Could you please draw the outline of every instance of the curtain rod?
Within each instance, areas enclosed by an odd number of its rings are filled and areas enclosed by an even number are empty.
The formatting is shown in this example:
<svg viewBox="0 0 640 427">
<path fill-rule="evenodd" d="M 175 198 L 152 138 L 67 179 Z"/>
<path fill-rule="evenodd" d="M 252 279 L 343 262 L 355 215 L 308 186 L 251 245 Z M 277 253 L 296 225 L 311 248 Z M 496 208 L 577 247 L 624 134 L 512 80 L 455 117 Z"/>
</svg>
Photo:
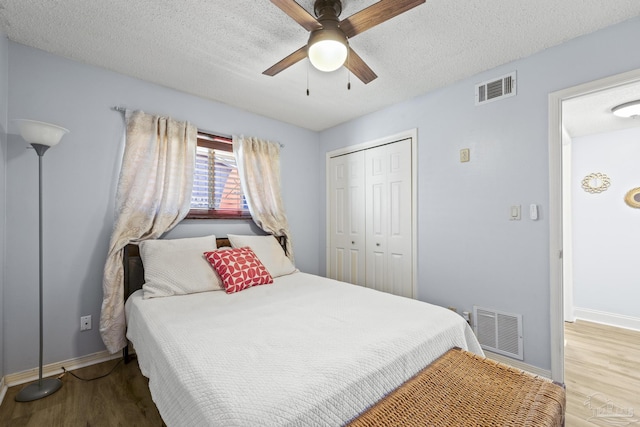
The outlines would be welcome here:
<svg viewBox="0 0 640 427">
<path fill-rule="evenodd" d="M 214 136 L 216 136 L 228 139 L 232 139 L 232 135 L 220 135 L 220 134 L 202 130 L 199 128 L 197 129 L 203 133 L 205 133 Z M 125 113 L 127 109 L 125 107 L 117 106 L 112 106 L 111 109 L 118 112 Z M 284 148 L 285 146 L 284 144 L 280 143 L 277 144 L 281 147 L 279 148 Z"/>
</svg>

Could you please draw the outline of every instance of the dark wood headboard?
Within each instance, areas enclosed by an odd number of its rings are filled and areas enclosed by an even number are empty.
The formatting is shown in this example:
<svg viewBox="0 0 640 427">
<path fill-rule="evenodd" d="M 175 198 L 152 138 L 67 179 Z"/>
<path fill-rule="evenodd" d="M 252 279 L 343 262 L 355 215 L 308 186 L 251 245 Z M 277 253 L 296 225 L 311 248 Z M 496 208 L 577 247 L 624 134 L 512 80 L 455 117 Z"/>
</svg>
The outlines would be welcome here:
<svg viewBox="0 0 640 427">
<path fill-rule="evenodd" d="M 139 252 L 139 246 L 135 244 L 129 244 L 125 246 L 123 253 L 124 279 L 124 301 L 126 301 L 131 294 L 142 287 L 144 283 L 144 270 L 141 258 Z M 216 243 L 218 248 L 227 246 L 231 246 L 230 241 L 226 238 L 216 238 Z"/>
</svg>

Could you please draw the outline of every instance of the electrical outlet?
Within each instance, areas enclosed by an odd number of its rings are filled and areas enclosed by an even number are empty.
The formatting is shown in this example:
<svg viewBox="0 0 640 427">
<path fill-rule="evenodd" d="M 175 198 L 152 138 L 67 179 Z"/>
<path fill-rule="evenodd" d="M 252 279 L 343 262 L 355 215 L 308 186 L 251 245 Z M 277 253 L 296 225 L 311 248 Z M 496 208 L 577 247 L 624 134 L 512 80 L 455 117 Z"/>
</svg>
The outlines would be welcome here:
<svg viewBox="0 0 640 427">
<path fill-rule="evenodd" d="M 80 319 L 80 330 L 83 331 L 92 329 L 92 319 L 91 315 L 86 315 L 88 316 L 82 316 Z"/>
</svg>

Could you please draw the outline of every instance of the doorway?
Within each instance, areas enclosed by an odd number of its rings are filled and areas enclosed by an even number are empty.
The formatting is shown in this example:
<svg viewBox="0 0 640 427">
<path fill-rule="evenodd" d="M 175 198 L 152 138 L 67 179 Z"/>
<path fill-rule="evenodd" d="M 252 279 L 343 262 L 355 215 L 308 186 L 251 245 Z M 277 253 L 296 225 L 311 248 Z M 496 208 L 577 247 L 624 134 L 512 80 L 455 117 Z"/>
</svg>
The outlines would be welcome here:
<svg viewBox="0 0 640 427">
<path fill-rule="evenodd" d="M 567 185 L 569 164 L 566 158 L 570 149 L 566 143 L 571 137 L 566 128 L 568 120 L 566 106 L 578 100 L 601 95 L 606 96 L 630 85 L 640 85 L 640 69 L 626 73 L 587 83 L 550 94 L 549 99 L 549 132 L 550 214 L 550 297 L 551 307 L 550 311 L 551 331 L 551 364 L 552 378 L 557 381 L 564 382 L 564 323 L 566 316 L 570 321 L 573 309 L 572 304 L 571 265 L 564 261 L 572 259 L 571 234 L 571 222 L 568 216 L 567 194 L 570 190 Z M 602 117 L 606 119 L 606 114 L 610 114 L 610 108 L 617 103 L 610 99 L 606 108 L 601 110 Z M 618 104 L 628 101 L 628 99 L 620 99 Z"/>
</svg>

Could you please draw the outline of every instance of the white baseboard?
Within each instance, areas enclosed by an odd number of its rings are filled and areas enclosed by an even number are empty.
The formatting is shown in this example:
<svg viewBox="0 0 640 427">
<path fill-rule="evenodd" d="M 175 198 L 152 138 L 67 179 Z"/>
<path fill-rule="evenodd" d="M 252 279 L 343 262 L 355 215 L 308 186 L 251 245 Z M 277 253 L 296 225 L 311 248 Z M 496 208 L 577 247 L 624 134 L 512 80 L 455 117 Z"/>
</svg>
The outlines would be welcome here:
<svg viewBox="0 0 640 427">
<path fill-rule="evenodd" d="M 543 377 L 551 379 L 552 378 L 551 371 L 539 368 L 508 357 L 485 350 L 485 356 L 488 358 L 504 364 L 506 364 L 518 369 Z"/>
<path fill-rule="evenodd" d="M 62 366 L 67 370 L 72 370 L 123 357 L 119 352 L 112 354 L 107 351 L 103 351 L 76 358 L 50 364 L 43 366 L 43 378 L 63 373 Z M 39 368 L 34 368 L 29 370 L 13 374 L 6 375 L 4 378 L 7 387 L 10 387 L 30 382 L 38 379 L 39 373 Z"/>
<path fill-rule="evenodd" d="M 609 325 L 622 328 L 640 331 L 640 318 L 594 310 L 590 309 L 574 307 L 574 318 L 581 319 L 587 321 Z"/>
<path fill-rule="evenodd" d="M 0 405 L 1 405 L 6 394 L 8 388 L 5 384 L 5 378 L 3 377 L 1 378 L 0 379 Z"/>
</svg>

